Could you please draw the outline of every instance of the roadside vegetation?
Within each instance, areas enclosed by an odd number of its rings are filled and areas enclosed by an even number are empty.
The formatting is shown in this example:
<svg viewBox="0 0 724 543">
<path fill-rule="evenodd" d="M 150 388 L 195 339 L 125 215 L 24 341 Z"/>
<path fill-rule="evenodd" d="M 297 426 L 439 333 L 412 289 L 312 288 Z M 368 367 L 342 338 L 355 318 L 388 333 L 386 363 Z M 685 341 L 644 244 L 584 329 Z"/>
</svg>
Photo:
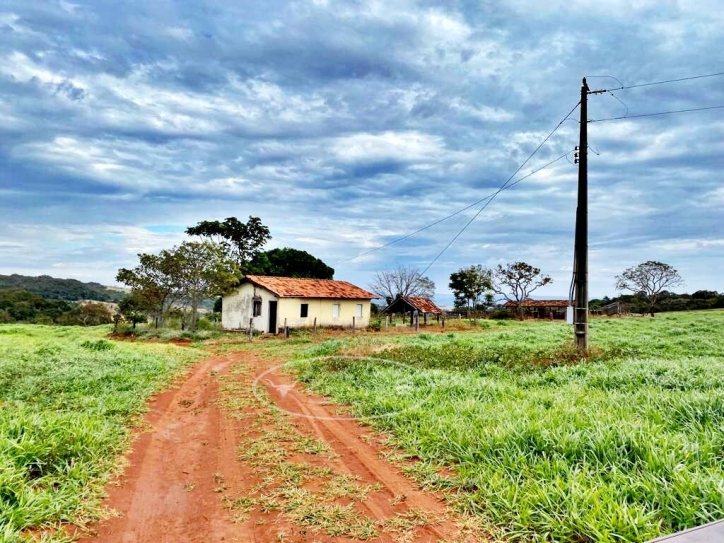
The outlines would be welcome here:
<svg viewBox="0 0 724 543">
<path fill-rule="evenodd" d="M 30 532 L 44 541 L 63 541 L 67 536 L 55 530 L 63 523 L 82 525 L 98 517 L 104 485 L 119 468 L 118 457 L 129 446 L 130 428 L 145 409 L 145 403 L 152 393 L 165 385 L 200 354 L 198 350 L 144 342 L 117 342 L 106 339 L 110 326 L 88 328 L 27 325 L 1 325 L 0 330 L 0 542 L 24 541 Z"/>
<path fill-rule="evenodd" d="M 354 412 L 381 431 L 389 432 L 406 456 L 419 460 L 408 470 L 425 485 L 448 492 L 451 500 L 462 510 L 478 515 L 491 532 L 519 541 L 642 541 L 724 517 L 724 311 L 663 314 L 654 318 L 594 319 L 591 325 L 592 357 L 583 361 L 565 344 L 570 342 L 570 328 L 561 323 L 509 322 L 499 325 L 483 320 L 478 333 L 445 333 L 336 339 L 311 345 L 300 343 L 285 353 L 297 359 L 293 366 L 301 379 L 313 389 L 353 408 Z M 393 364 L 333 357 L 350 354 L 371 356 L 398 362 Z"/>
</svg>

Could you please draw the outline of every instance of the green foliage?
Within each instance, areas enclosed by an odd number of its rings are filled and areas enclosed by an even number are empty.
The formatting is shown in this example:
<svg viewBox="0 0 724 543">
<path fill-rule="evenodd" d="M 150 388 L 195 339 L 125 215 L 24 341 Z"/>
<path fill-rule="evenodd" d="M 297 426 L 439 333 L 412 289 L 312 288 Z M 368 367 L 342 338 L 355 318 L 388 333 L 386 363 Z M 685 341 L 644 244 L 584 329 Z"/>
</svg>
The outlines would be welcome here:
<svg viewBox="0 0 724 543">
<path fill-rule="evenodd" d="M 550 284 L 553 280 L 550 276 L 542 274 L 540 269 L 522 261 L 509 263 L 504 266 L 499 264 L 492 273 L 493 284 L 493 288 L 496 293 L 504 296 L 507 300 L 512 301 L 518 304 L 519 313 L 521 309 L 520 303 L 528 298 L 531 293 L 540 287 Z"/>
<path fill-rule="evenodd" d="M 723 517 L 724 388 L 724 311 L 669 314 L 656 319 L 595 319 L 590 323 L 594 355 L 586 362 L 571 347 L 571 329 L 564 324 L 516 322 L 470 334 L 433 334 L 399 337 L 387 351 L 380 352 L 380 343 L 372 345 L 375 355 L 404 365 L 342 359 L 328 363 L 317 361 L 300 362 L 299 376 L 319 392 L 351 405 L 359 416 L 382 416 L 371 423 L 394 436 L 396 443 L 421 462 L 408 468 L 423 484 L 453 493 L 458 507 L 476 514 L 494 531 L 514 541 L 642 541 Z M 343 346 L 329 344 L 321 352 L 338 353 Z M 453 468 L 454 477 L 438 475 L 440 468 Z"/>
<path fill-rule="evenodd" d="M 247 273 L 263 275 L 302 278 L 333 279 L 334 269 L 328 266 L 321 260 L 315 257 L 308 252 L 287 247 L 273 249 L 269 251 L 258 253 L 249 264 Z"/>
<path fill-rule="evenodd" d="M 493 287 L 492 282 L 492 272 L 480 265 L 475 265 L 464 268 L 452 273 L 450 277 L 449 287 L 452 291 L 455 297 L 456 306 L 466 306 L 470 309 L 476 308 L 480 300 L 488 291 L 492 291 Z"/>
<path fill-rule="evenodd" d="M 117 465 L 118 457 L 129 445 L 128 427 L 144 409 L 147 398 L 197 355 L 196 350 L 156 344 L 112 342 L 104 339 L 110 327 L 86 328 L 69 328 L 17 325 L 2 325 L 0 333 L 0 541 L 28 541 L 21 534 L 29 530 L 40 531 L 49 530 L 42 541 L 61 541 L 62 533 L 53 536 L 53 528 L 64 522 L 85 522 L 98 517 L 104 485 Z"/>
<path fill-rule="evenodd" d="M 668 291 L 663 291 L 657 295 L 653 308 L 654 312 L 686 311 L 724 308 L 724 295 L 714 291 L 701 290 L 690 294 L 678 294 Z M 649 299 L 645 296 L 640 294 L 633 295 L 623 295 L 612 298 L 594 299 L 589 302 L 589 307 L 594 310 L 614 302 L 621 302 L 630 312 L 642 314 L 647 313 L 650 307 Z"/>
<path fill-rule="evenodd" d="M 48 300 L 60 300 L 71 301 L 90 300 L 110 302 L 118 302 L 126 295 L 123 291 L 114 290 L 95 282 L 86 283 L 73 279 L 59 279 L 44 275 L 35 277 L 13 274 L 11 275 L 0 275 L 0 291 L 9 290 L 17 290 L 26 291 Z"/>
<path fill-rule="evenodd" d="M 668 264 L 656 261 L 648 261 L 624 270 L 621 275 L 616 276 L 616 289 L 620 291 L 629 291 L 635 293 L 639 293 L 647 299 L 649 303 L 648 312 L 654 317 L 654 306 L 659 295 L 666 289 L 674 286 L 681 285 L 683 281 L 677 270 Z"/>
<path fill-rule="evenodd" d="M 200 221 L 196 226 L 187 228 L 186 233 L 190 235 L 204 237 L 221 245 L 228 257 L 235 262 L 240 270 L 245 273 L 248 265 L 261 249 L 271 238 L 269 228 L 263 225 L 260 218 L 250 216 L 247 222 L 243 223 L 235 217 L 230 217 L 222 221 Z"/>
</svg>

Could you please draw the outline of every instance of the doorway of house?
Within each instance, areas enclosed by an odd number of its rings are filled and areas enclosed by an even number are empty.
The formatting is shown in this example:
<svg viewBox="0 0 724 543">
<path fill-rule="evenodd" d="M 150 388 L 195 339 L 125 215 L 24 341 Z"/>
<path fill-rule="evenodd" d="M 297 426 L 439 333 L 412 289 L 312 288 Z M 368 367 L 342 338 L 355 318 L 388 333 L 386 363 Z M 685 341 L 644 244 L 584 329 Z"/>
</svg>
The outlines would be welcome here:
<svg viewBox="0 0 724 543">
<path fill-rule="evenodd" d="M 277 334 L 277 301 L 269 301 L 269 313 L 268 332 L 272 334 Z"/>
</svg>

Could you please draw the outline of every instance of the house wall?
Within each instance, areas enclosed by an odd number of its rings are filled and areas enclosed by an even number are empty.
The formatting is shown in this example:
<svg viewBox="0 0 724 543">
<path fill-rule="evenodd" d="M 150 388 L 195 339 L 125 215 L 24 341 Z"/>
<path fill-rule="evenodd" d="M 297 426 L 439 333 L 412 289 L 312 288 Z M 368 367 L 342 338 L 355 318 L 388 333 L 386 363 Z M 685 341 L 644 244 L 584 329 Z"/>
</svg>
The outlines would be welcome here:
<svg viewBox="0 0 724 543">
<path fill-rule="evenodd" d="M 283 326 L 285 317 L 287 321 L 287 326 L 294 328 L 313 326 L 316 316 L 318 326 L 351 326 L 355 316 L 355 327 L 367 327 L 369 323 L 371 306 L 369 300 L 297 298 L 280 298 L 279 303 L 279 327 Z M 304 302 L 309 304 L 307 318 L 301 318 L 301 306 Z M 340 314 L 338 318 L 333 317 L 333 304 L 340 304 Z M 356 317 L 356 310 L 357 304 L 362 304 L 362 317 Z"/>
<path fill-rule="evenodd" d="M 261 296 L 262 302 L 261 316 L 253 317 L 253 330 L 261 332 L 268 332 L 269 308 L 269 301 L 277 301 L 277 297 L 272 293 L 264 288 L 258 287 L 250 283 L 246 283 L 236 290 L 224 296 L 222 300 L 222 327 L 227 330 L 248 330 L 253 308 L 253 297 L 257 295 Z M 279 323 L 279 307 L 277 313 L 277 323 Z"/>
</svg>

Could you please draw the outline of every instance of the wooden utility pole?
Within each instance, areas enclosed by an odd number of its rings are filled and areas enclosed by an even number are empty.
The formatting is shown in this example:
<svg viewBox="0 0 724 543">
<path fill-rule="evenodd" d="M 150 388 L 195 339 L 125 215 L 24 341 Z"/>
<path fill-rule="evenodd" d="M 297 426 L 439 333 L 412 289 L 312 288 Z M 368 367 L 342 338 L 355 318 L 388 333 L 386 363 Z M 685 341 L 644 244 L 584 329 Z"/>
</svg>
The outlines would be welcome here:
<svg viewBox="0 0 724 543">
<path fill-rule="evenodd" d="M 583 78 L 581 90 L 580 115 L 580 128 L 578 186 L 578 192 L 575 233 L 575 257 L 574 264 L 575 286 L 574 325 L 575 340 L 578 351 L 588 352 L 588 198 L 587 131 L 588 118 L 587 113 L 587 98 L 590 91 L 585 78 Z"/>
</svg>

